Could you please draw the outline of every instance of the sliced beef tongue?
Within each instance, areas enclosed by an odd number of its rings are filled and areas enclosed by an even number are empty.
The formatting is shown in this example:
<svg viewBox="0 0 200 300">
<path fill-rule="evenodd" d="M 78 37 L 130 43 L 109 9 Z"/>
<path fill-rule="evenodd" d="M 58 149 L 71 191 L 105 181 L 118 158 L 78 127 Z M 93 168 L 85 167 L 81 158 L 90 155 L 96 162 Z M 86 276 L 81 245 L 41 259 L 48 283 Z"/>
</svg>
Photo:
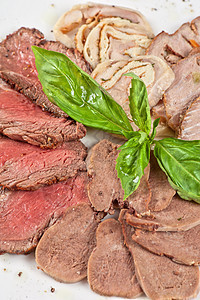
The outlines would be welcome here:
<svg viewBox="0 0 200 300">
<path fill-rule="evenodd" d="M 154 212 L 148 215 L 141 217 L 140 218 L 131 213 L 127 213 L 126 218 L 127 223 L 135 227 L 146 230 L 153 231 L 185 231 L 190 229 L 200 224 L 200 205 L 194 202 L 190 201 L 183 200 L 177 195 L 175 195 L 172 200 L 169 206 L 162 211 Z"/>
<path fill-rule="evenodd" d="M 164 31 L 159 34 L 154 38 L 147 51 L 147 54 L 154 55 L 158 56 L 166 61 L 170 65 L 176 64 L 179 60 L 183 58 L 188 56 L 189 52 L 200 45 L 200 17 L 195 18 L 192 22 L 183 24 L 174 34 L 168 34 Z"/>
<path fill-rule="evenodd" d="M 96 231 L 99 221 L 98 215 L 92 210 L 89 204 L 84 204 L 82 203 L 67 209 L 62 219 L 60 220 L 46 231 L 42 237 L 36 249 L 36 261 L 38 265 L 43 271 L 57 280 L 63 282 L 75 282 L 79 281 L 87 276 L 87 266 L 89 257 L 93 249 L 96 245 Z"/>
<path fill-rule="evenodd" d="M 149 204 L 148 207 L 151 211 L 160 211 L 166 208 L 170 203 L 172 199 L 176 192 L 170 185 L 168 181 L 167 177 L 158 164 L 158 163 L 153 153 L 151 153 L 150 162 L 150 168 L 149 183 L 152 195 L 151 194 L 151 199 Z"/>
<path fill-rule="evenodd" d="M 193 101 L 200 95 L 200 48 L 198 48 L 194 51 L 192 51 L 188 57 L 184 59 L 179 61 L 173 68 L 175 75 L 175 79 L 171 85 L 165 93 L 164 97 L 164 101 L 166 112 L 168 125 L 174 130 L 178 132 L 180 124 L 184 115 L 185 111 L 191 103 Z"/>
<path fill-rule="evenodd" d="M 85 161 L 84 160 L 86 156 L 86 148 L 80 141 L 68 142 L 55 149 L 40 149 L 39 147 L 16 141 L 6 138 L 0 138 L 0 153 L 3 153 L 0 157 L 0 186 L 6 187 L 10 189 L 16 188 L 26 190 L 34 190 L 44 185 L 48 185 L 56 182 L 65 180 L 76 175 L 78 171 L 86 171 Z"/>
<path fill-rule="evenodd" d="M 174 262 L 170 259 L 164 256 L 159 256 L 152 253 L 142 247 L 136 243 L 132 240 L 132 236 L 134 233 L 134 228 L 126 223 L 126 210 L 122 210 L 119 219 L 122 225 L 122 228 L 125 240 L 125 243 L 129 249 L 133 257 L 135 265 L 137 278 L 145 294 L 151 299 L 188 299 L 196 296 L 198 292 L 199 286 L 199 268 L 196 266 L 189 266 L 178 264 Z"/>
<path fill-rule="evenodd" d="M 0 132 L 13 139 L 21 141 L 25 141 L 31 144 L 39 146 L 42 148 L 53 148 L 67 141 L 81 139 L 86 133 L 86 129 L 82 124 L 76 123 L 72 120 L 64 118 L 55 118 L 47 112 L 43 112 L 40 107 L 31 102 L 28 98 L 12 89 L 4 82 L 0 78 Z"/>
<path fill-rule="evenodd" d="M 1 189 L 0 196 L 0 252 L 17 253 L 25 253 L 31 251 L 37 244 L 44 231 L 51 225 L 55 223 L 58 219 L 62 217 L 68 207 L 73 206 L 79 203 L 89 203 L 86 187 L 87 183 L 87 176 L 86 172 L 82 172 L 71 178 L 66 181 L 48 186 L 43 187 L 35 191 L 10 191 Z"/>
<path fill-rule="evenodd" d="M 180 232 L 155 232 L 145 231 L 137 229 L 132 237 L 134 241 L 141 245 L 141 246 L 158 255 L 164 255 L 168 257 L 172 258 L 173 261 L 184 264 L 189 265 L 200 265 L 200 224 L 188 230 Z"/>
<path fill-rule="evenodd" d="M 193 101 L 186 111 L 183 117 L 181 124 L 180 125 L 178 138 L 185 140 L 200 140 L 200 120 L 199 116 L 200 110 L 200 97 L 197 98 L 197 99 Z"/>
<path fill-rule="evenodd" d="M 110 296 L 117 296 L 121 297 L 134 298 L 139 296 L 143 293 L 140 287 L 136 278 L 134 262 L 132 258 L 130 253 L 124 244 L 124 240 L 120 223 L 116 220 L 112 219 L 107 219 L 100 224 L 97 230 L 96 236 L 97 240 L 97 246 L 93 251 L 89 259 L 88 264 L 88 281 L 91 289 L 101 295 Z"/>
<path fill-rule="evenodd" d="M 47 110 L 58 116 L 67 116 L 61 109 L 50 102 L 47 97 L 42 90 L 42 86 L 38 79 L 37 72 L 35 65 L 35 60 L 34 55 L 31 49 L 31 46 L 34 45 L 45 48 L 49 50 L 57 51 L 67 55 L 71 59 L 86 71 L 90 73 L 88 66 L 84 61 L 81 55 L 76 51 L 72 49 L 69 49 L 63 45 L 59 42 L 49 42 L 45 40 L 43 34 L 39 31 L 35 29 L 31 29 L 22 27 L 18 30 L 12 34 L 8 35 L 6 39 L 1 42 L 0 47 L 0 76 L 17 90 L 24 94 L 24 95 L 28 97 L 34 102 L 45 110 Z"/>
<path fill-rule="evenodd" d="M 145 174 L 141 180 L 141 183 L 138 189 L 132 195 L 128 197 L 126 203 L 123 199 L 124 193 L 121 184 L 120 180 L 117 175 L 117 172 L 115 168 L 116 164 L 116 159 L 118 155 L 118 151 L 117 149 L 119 145 L 117 145 L 107 140 L 102 140 L 92 148 L 88 162 L 88 174 L 90 178 L 88 185 L 88 190 L 89 198 L 94 208 L 98 211 L 112 212 L 114 204 L 120 207 L 127 206 L 135 209 L 139 213 L 146 212 L 148 209 L 148 204 L 150 200 L 151 194 L 148 182 L 149 168 L 146 168 Z"/>
</svg>

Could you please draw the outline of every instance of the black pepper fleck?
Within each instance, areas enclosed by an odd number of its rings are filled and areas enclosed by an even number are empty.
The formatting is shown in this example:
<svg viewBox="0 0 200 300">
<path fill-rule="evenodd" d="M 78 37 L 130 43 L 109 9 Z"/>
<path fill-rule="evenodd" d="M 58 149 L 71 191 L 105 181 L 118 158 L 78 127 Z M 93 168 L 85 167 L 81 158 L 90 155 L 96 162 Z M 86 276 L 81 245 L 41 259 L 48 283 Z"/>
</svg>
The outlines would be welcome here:
<svg viewBox="0 0 200 300">
<path fill-rule="evenodd" d="M 22 274 L 21 270 L 18 274 L 18 275 L 20 278 Z"/>
<path fill-rule="evenodd" d="M 51 292 L 54 293 L 55 292 L 55 288 L 51 287 Z"/>
</svg>

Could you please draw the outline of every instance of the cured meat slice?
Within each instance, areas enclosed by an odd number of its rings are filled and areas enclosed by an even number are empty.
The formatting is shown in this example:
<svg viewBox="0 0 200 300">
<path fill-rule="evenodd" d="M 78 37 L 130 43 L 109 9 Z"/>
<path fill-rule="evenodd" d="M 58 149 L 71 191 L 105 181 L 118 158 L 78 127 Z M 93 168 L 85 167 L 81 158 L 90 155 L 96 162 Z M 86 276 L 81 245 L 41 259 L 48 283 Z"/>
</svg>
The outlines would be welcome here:
<svg viewBox="0 0 200 300">
<path fill-rule="evenodd" d="M 200 120 L 199 116 L 200 110 L 200 97 L 199 97 L 195 100 L 194 100 L 186 111 L 183 117 L 183 119 L 180 125 L 179 133 L 178 137 L 181 139 L 186 140 L 200 140 Z"/>
<path fill-rule="evenodd" d="M 131 77 L 122 76 L 128 72 L 132 72 L 141 78 L 144 82 L 147 88 L 149 103 L 150 107 L 155 106 L 163 96 L 165 90 L 170 86 L 174 79 L 174 74 L 170 67 L 161 59 L 155 56 L 140 56 L 131 59 L 127 61 L 123 60 L 115 60 L 117 61 L 110 60 L 100 64 L 95 69 L 92 74 L 92 77 L 104 88 L 109 92 L 116 102 L 121 105 L 129 117 L 131 118 L 129 106 L 129 102 L 128 97 L 131 84 Z"/>
<path fill-rule="evenodd" d="M 67 209 L 64 216 L 54 225 L 47 230 L 42 237 L 36 249 L 36 261 L 40 269 L 57 280 L 63 282 L 78 282 L 87 276 L 87 268 L 88 260 L 92 251 L 96 244 L 96 231 L 99 221 L 98 217 L 88 204 L 78 204 Z"/>
<path fill-rule="evenodd" d="M 143 293 L 138 283 L 136 278 L 135 271 L 134 262 L 129 251 L 125 246 L 121 226 L 117 220 L 109 219 L 102 222 L 99 226 L 97 230 L 96 236 L 97 240 L 97 246 L 93 251 L 89 259 L 88 264 L 88 281 L 90 286 L 92 290 L 102 295 L 109 296 L 115 296 L 132 298 L 137 297 Z"/>
<path fill-rule="evenodd" d="M 176 64 L 179 60 L 183 58 L 188 56 L 189 52 L 200 45 L 200 17 L 196 17 L 191 23 L 186 23 L 181 26 L 174 34 L 169 34 L 163 31 L 155 37 L 150 45 L 149 49 L 147 50 L 147 54 L 151 55 L 155 55 L 163 59 L 170 65 Z"/>
<path fill-rule="evenodd" d="M 38 74 L 35 65 L 35 58 L 30 46 L 34 45 L 44 48 L 48 50 L 57 51 L 66 55 L 84 70 L 90 73 L 90 68 L 85 62 L 82 56 L 77 50 L 69 49 L 60 43 L 52 41 L 46 41 L 42 33 L 35 29 L 31 29 L 22 27 L 12 34 L 8 35 L 6 39 L 1 42 L 0 47 L 0 76 L 16 89 L 28 97 L 34 102 L 45 110 L 47 110 L 57 116 L 68 117 L 61 109 L 49 101 L 47 97 L 42 90 L 42 86 L 38 78 Z"/>
<path fill-rule="evenodd" d="M 35 248 L 41 236 L 46 229 L 57 221 L 64 213 L 69 206 L 73 206 L 79 203 L 89 203 L 86 187 L 87 183 L 87 174 L 83 172 L 63 182 L 43 187 L 35 191 L 16 191 L 0 190 L 0 252 L 17 253 L 17 254 L 29 252 Z"/>
<path fill-rule="evenodd" d="M 0 78 L 0 132 L 13 139 L 21 141 L 25 141 L 31 144 L 39 146 L 42 148 L 52 148 L 62 144 L 63 142 L 80 139 L 86 134 L 86 129 L 82 124 L 76 123 L 72 120 L 64 118 L 56 118 L 52 116 L 47 112 L 43 112 L 40 108 L 23 95 L 12 89 L 4 82 Z"/>
<path fill-rule="evenodd" d="M 116 163 L 116 159 L 118 155 L 118 145 L 114 144 L 107 140 L 103 140 L 92 148 L 88 162 L 88 174 L 90 178 L 88 185 L 88 192 L 89 198 L 94 208 L 98 211 L 112 212 L 113 204 L 123 207 L 125 205 L 131 208 L 133 208 L 139 213 L 148 211 L 148 204 L 150 200 L 151 194 L 148 182 L 149 171 L 149 167 L 146 168 L 145 173 L 137 190 L 133 194 L 128 197 L 126 201 L 123 201 L 124 193 L 121 184 L 120 180 L 117 176 L 117 172 L 115 168 Z"/>
<path fill-rule="evenodd" d="M 34 190 L 44 185 L 48 185 L 56 182 L 65 180 L 76 175 L 78 171 L 86 171 L 86 166 L 84 160 L 87 154 L 85 146 L 80 141 L 66 143 L 55 149 L 40 149 L 39 147 L 16 141 L 6 138 L 0 138 L 0 153 L 3 153 L 0 157 L 0 185 L 7 188 L 12 189 L 14 188 L 28 190 Z"/>
<path fill-rule="evenodd" d="M 196 50 L 191 52 L 191 53 L 188 57 L 184 59 L 179 61 L 173 68 L 175 76 L 175 80 L 167 90 L 164 96 L 164 101 L 166 112 L 168 125 L 174 130 L 177 131 L 179 130 L 180 123 L 182 120 L 184 112 L 193 100 L 195 100 L 200 94 L 200 51 L 198 47 Z"/>
<path fill-rule="evenodd" d="M 144 231 L 137 229 L 131 238 L 136 242 L 146 249 L 158 255 L 170 257 L 173 261 L 184 264 L 189 265 L 200 265 L 200 224 L 188 230 L 181 232 L 156 232 Z"/>
<path fill-rule="evenodd" d="M 77 5 L 73 7 L 70 11 L 68 11 L 62 15 L 55 25 L 54 30 L 54 34 L 56 39 L 60 41 L 68 47 L 71 48 L 75 48 L 75 37 L 80 28 L 82 34 L 86 28 L 81 27 L 84 25 L 88 25 L 93 24 L 88 28 L 87 26 L 86 34 L 88 34 L 88 31 L 102 19 L 106 18 L 119 17 L 119 18 L 129 20 L 131 23 L 136 24 L 144 28 L 144 31 L 149 31 L 152 35 L 152 30 L 149 24 L 143 15 L 137 11 L 125 8 L 114 6 L 104 5 L 92 3 L 88 3 L 90 4 Z"/>
<path fill-rule="evenodd" d="M 132 235 L 134 232 L 134 228 L 129 225 L 125 222 L 125 217 L 126 211 L 121 211 L 119 220 L 122 224 L 123 233 L 125 238 L 125 242 L 131 253 L 133 257 L 135 265 L 137 278 L 145 294 L 151 299 L 188 299 L 197 295 L 199 286 L 199 268 L 196 266 L 189 266 L 178 264 L 174 262 L 170 259 L 164 256 L 159 256 L 152 253 L 146 250 L 132 240 Z"/>
<path fill-rule="evenodd" d="M 151 196 L 151 200 L 148 206 L 151 211 L 160 211 L 166 208 L 170 203 L 172 199 L 176 192 L 170 185 L 168 181 L 167 177 L 164 172 L 163 172 L 159 166 L 157 161 L 153 153 L 151 153 L 150 162 L 150 170 L 149 183 L 152 194 Z"/>
<path fill-rule="evenodd" d="M 158 212 L 154 212 L 150 215 L 148 215 L 139 218 L 132 214 L 127 213 L 127 220 L 126 218 L 127 223 L 135 227 L 151 231 L 183 231 L 188 230 L 200 224 L 200 205 L 194 202 L 190 201 L 183 200 L 177 195 L 175 195 L 172 200 L 170 204 L 167 208 L 163 210 Z"/>
</svg>

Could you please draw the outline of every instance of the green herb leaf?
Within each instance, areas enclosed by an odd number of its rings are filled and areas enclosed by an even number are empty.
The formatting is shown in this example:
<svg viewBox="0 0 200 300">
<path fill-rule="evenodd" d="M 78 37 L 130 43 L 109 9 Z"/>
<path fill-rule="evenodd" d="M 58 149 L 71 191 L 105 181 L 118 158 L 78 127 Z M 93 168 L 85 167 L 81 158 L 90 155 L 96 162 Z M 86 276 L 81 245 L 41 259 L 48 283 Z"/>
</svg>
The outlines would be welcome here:
<svg viewBox="0 0 200 300">
<path fill-rule="evenodd" d="M 169 182 L 174 189 L 176 189 L 181 198 L 188 200 L 193 200 L 200 203 L 200 141 L 185 141 L 177 139 L 171 138 L 168 138 L 155 142 L 154 154 L 157 159 L 160 166 L 165 173 L 168 177 Z"/>
<path fill-rule="evenodd" d="M 133 73 L 132 72 L 124 74 L 129 77 L 130 75 L 133 79 L 131 81 L 131 85 L 129 99 L 129 105 L 131 114 L 134 122 L 139 128 L 141 130 L 149 134 L 151 129 L 151 122 L 150 109 L 148 99 L 147 90 L 145 85 L 143 81 L 137 76 Z"/>
<path fill-rule="evenodd" d="M 151 142 L 152 143 L 155 137 L 156 133 L 156 129 L 159 123 L 160 119 L 161 118 L 156 118 L 158 119 L 154 120 L 153 124 L 153 128 L 152 133 L 150 138 Z"/>
<path fill-rule="evenodd" d="M 120 151 L 117 160 L 116 169 L 119 177 L 121 181 L 122 187 L 124 190 L 124 200 L 136 190 L 139 185 L 140 180 L 144 173 L 144 169 L 145 169 L 149 162 L 150 156 L 150 145 L 148 135 L 144 132 L 139 131 L 134 133 L 134 136 L 130 139 L 123 145 L 119 147 Z"/>
<path fill-rule="evenodd" d="M 47 50 L 35 46 L 31 46 L 35 56 L 36 66 L 41 84 L 42 84 L 43 89 L 49 100 L 58 106 L 71 117 L 75 120 L 82 123 L 87 126 L 104 130 L 116 134 L 123 135 L 127 138 L 132 137 L 133 130 L 125 113 L 121 106 L 116 102 L 112 98 L 92 77 L 82 70 L 65 55 L 57 52 Z"/>
</svg>

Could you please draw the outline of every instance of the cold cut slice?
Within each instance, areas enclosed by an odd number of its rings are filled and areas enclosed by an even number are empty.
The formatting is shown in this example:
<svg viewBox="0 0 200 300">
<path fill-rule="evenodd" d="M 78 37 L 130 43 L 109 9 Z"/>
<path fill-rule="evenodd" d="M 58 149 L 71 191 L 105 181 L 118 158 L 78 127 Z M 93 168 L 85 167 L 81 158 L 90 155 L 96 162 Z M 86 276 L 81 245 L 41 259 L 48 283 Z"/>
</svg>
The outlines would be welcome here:
<svg viewBox="0 0 200 300">
<path fill-rule="evenodd" d="M 96 244 L 96 236 L 95 238 L 96 231 L 99 221 L 98 217 L 88 204 L 78 204 L 67 209 L 63 218 L 45 232 L 40 241 L 36 249 L 36 262 L 40 269 L 41 269 L 50 276 L 61 282 L 77 282 L 86 277 L 88 260 L 91 253 Z"/>
<path fill-rule="evenodd" d="M 91 289 L 101 295 L 110 296 L 117 296 L 121 297 L 134 298 L 139 296 L 143 293 L 138 283 L 135 275 L 135 271 L 134 262 L 129 251 L 125 246 L 121 226 L 117 220 L 109 219 L 102 222 L 99 226 L 97 230 L 96 236 L 97 240 L 97 246 L 93 251 L 89 259 L 88 266 L 88 281 Z"/>
</svg>

